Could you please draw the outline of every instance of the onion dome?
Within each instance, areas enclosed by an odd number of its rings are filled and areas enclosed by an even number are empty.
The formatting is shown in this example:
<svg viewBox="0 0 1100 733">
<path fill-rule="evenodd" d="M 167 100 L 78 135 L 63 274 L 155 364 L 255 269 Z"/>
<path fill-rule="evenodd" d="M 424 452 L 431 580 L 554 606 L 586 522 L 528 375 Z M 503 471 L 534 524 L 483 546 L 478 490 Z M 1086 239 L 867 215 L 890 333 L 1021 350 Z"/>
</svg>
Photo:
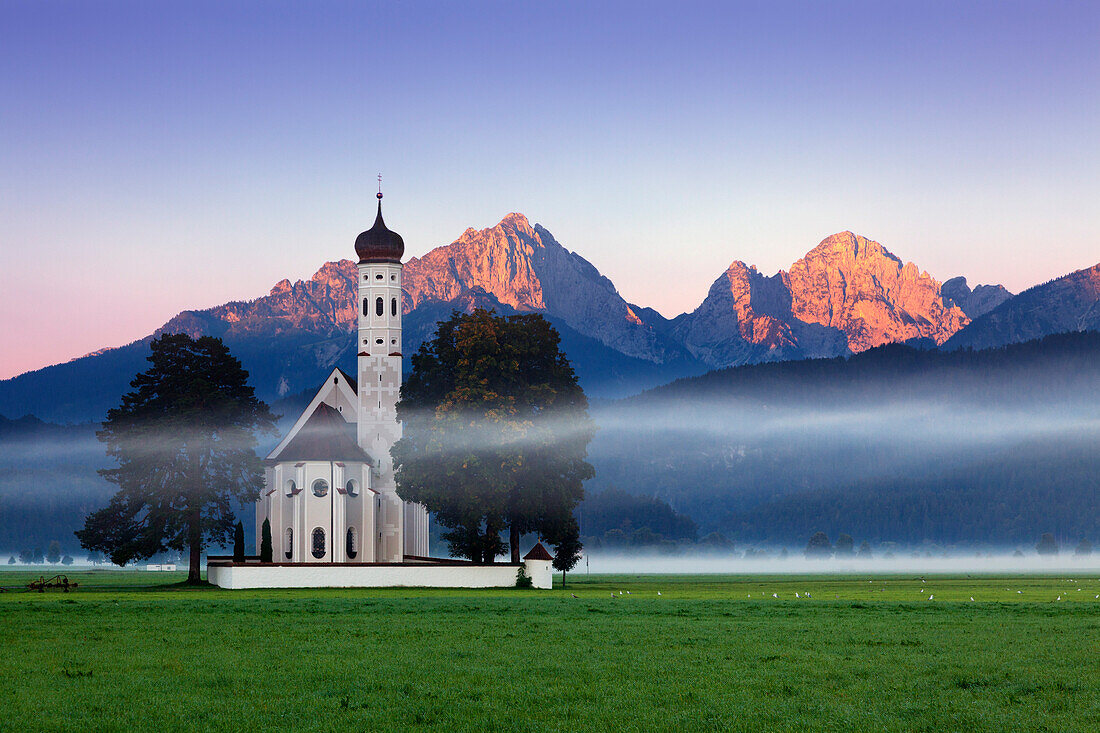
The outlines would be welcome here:
<svg viewBox="0 0 1100 733">
<path fill-rule="evenodd" d="M 373 226 L 368 230 L 361 233 L 355 241 L 355 248 L 360 264 L 384 262 L 400 263 L 404 252 L 404 244 L 401 236 L 387 228 L 382 217 L 381 206 L 382 195 L 380 191 L 377 195 L 378 201 L 378 212 Z"/>
</svg>

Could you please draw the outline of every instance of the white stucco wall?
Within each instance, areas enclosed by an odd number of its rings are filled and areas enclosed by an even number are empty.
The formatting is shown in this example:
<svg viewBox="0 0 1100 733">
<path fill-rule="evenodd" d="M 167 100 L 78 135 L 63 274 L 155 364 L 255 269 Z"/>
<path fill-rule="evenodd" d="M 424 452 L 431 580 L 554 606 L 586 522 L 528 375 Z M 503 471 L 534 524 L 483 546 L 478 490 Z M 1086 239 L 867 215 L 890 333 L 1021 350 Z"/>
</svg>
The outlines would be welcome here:
<svg viewBox="0 0 1100 733">
<path fill-rule="evenodd" d="M 207 578 L 210 583 L 226 589 L 266 588 L 360 587 L 434 587 L 469 588 L 511 587 L 515 585 L 518 567 L 513 565 L 473 566 L 424 564 L 420 565 L 311 565 L 294 566 L 252 565 L 208 566 Z M 525 564 L 536 588 L 548 589 L 552 587 L 552 573 L 549 561 L 527 561 Z"/>
</svg>

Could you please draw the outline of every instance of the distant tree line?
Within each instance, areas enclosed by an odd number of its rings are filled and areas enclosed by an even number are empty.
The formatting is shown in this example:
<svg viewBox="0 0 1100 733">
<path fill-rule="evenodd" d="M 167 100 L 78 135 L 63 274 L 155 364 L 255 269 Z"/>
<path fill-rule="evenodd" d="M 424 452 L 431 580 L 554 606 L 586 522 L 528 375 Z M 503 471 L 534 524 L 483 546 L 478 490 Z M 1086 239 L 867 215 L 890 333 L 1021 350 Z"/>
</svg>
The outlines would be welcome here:
<svg viewBox="0 0 1100 733">
<path fill-rule="evenodd" d="M 874 556 L 870 543 L 864 540 L 856 550 L 853 538 L 845 533 L 840 533 L 834 545 L 831 541 L 824 531 L 817 531 L 810 536 L 803 553 L 806 558 L 813 559 L 859 557 L 869 559 Z M 1053 533 L 1043 533 L 1035 546 L 1035 551 L 1038 555 L 1054 556 L 1059 554 L 1060 547 Z M 1092 543 L 1086 538 L 1082 538 L 1075 547 L 1074 556 L 1087 556 L 1092 554 Z M 892 550 L 887 550 L 883 557 L 894 557 Z M 888 542 L 887 546 L 894 549 L 899 545 L 894 542 Z M 1014 553 L 1018 556 L 1025 555 L 1020 549 Z M 914 551 L 913 556 L 920 556 L 920 551 Z M 925 556 L 931 556 L 932 552 L 926 551 Z"/>
<path fill-rule="evenodd" d="M 1075 333 L 990 350 L 941 353 L 892 344 L 848 358 L 762 364 L 712 372 L 601 407 L 594 417 L 602 426 L 590 449 L 597 471 L 588 491 L 614 486 L 643 487 L 695 519 L 702 534 L 717 531 L 739 543 L 800 546 L 816 531 L 850 534 L 876 544 L 892 541 L 914 546 L 927 541 L 947 545 L 974 543 L 1032 546 L 1041 532 L 1051 528 L 1061 537 L 1100 539 L 1100 432 L 1094 426 L 1100 400 L 1100 333 Z"/>
</svg>

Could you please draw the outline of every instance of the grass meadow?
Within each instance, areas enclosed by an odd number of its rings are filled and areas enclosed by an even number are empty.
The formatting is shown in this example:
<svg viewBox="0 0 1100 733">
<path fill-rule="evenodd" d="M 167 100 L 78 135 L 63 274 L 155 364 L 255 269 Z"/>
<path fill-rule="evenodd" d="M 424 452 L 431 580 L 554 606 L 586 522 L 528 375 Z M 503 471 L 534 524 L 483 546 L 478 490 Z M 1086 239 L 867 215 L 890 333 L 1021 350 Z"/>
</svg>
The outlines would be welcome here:
<svg viewBox="0 0 1100 733">
<path fill-rule="evenodd" d="M 552 591 L 368 589 L 230 591 L 176 586 L 182 575 L 111 570 L 68 573 L 82 585 L 75 592 L 21 590 L 38 572 L 2 571 L 0 599 L 0 730 L 417 730 L 509 731 L 548 730 L 941 731 L 1100 730 L 1100 579 L 1092 577 L 579 576 Z"/>
</svg>

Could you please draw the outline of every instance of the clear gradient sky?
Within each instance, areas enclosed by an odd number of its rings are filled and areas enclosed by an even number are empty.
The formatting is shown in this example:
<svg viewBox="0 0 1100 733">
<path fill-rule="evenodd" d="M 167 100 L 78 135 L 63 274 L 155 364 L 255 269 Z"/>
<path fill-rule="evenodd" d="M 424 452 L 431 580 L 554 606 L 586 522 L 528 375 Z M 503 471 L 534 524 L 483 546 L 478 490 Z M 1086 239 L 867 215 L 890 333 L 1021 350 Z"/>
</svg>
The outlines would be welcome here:
<svg viewBox="0 0 1100 733">
<path fill-rule="evenodd" d="M 673 316 L 698 305 L 713 280 L 736 258 L 770 273 L 786 267 L 830 233 L 852 228 L 941 279 L 964 273 L 972 284 L 1001 282 L 1014 291 L 1100 261 L 1100 4 L 1087 2 L 644 3 L 578 2 L 0 2 L 0 378 L 143 337 L 181 310 L 263 295 L 278 279 L 309 277 L 324 261 L 352 256 L 354 236 L 372 221 L 376 173 L 385 175 L 387 222 L 404 236 L 410 256 L 453 241 L 466 227 L 490 227 L 511 211 L 521 211 L 611 277 L 626 298 Z"/>
</svg>

